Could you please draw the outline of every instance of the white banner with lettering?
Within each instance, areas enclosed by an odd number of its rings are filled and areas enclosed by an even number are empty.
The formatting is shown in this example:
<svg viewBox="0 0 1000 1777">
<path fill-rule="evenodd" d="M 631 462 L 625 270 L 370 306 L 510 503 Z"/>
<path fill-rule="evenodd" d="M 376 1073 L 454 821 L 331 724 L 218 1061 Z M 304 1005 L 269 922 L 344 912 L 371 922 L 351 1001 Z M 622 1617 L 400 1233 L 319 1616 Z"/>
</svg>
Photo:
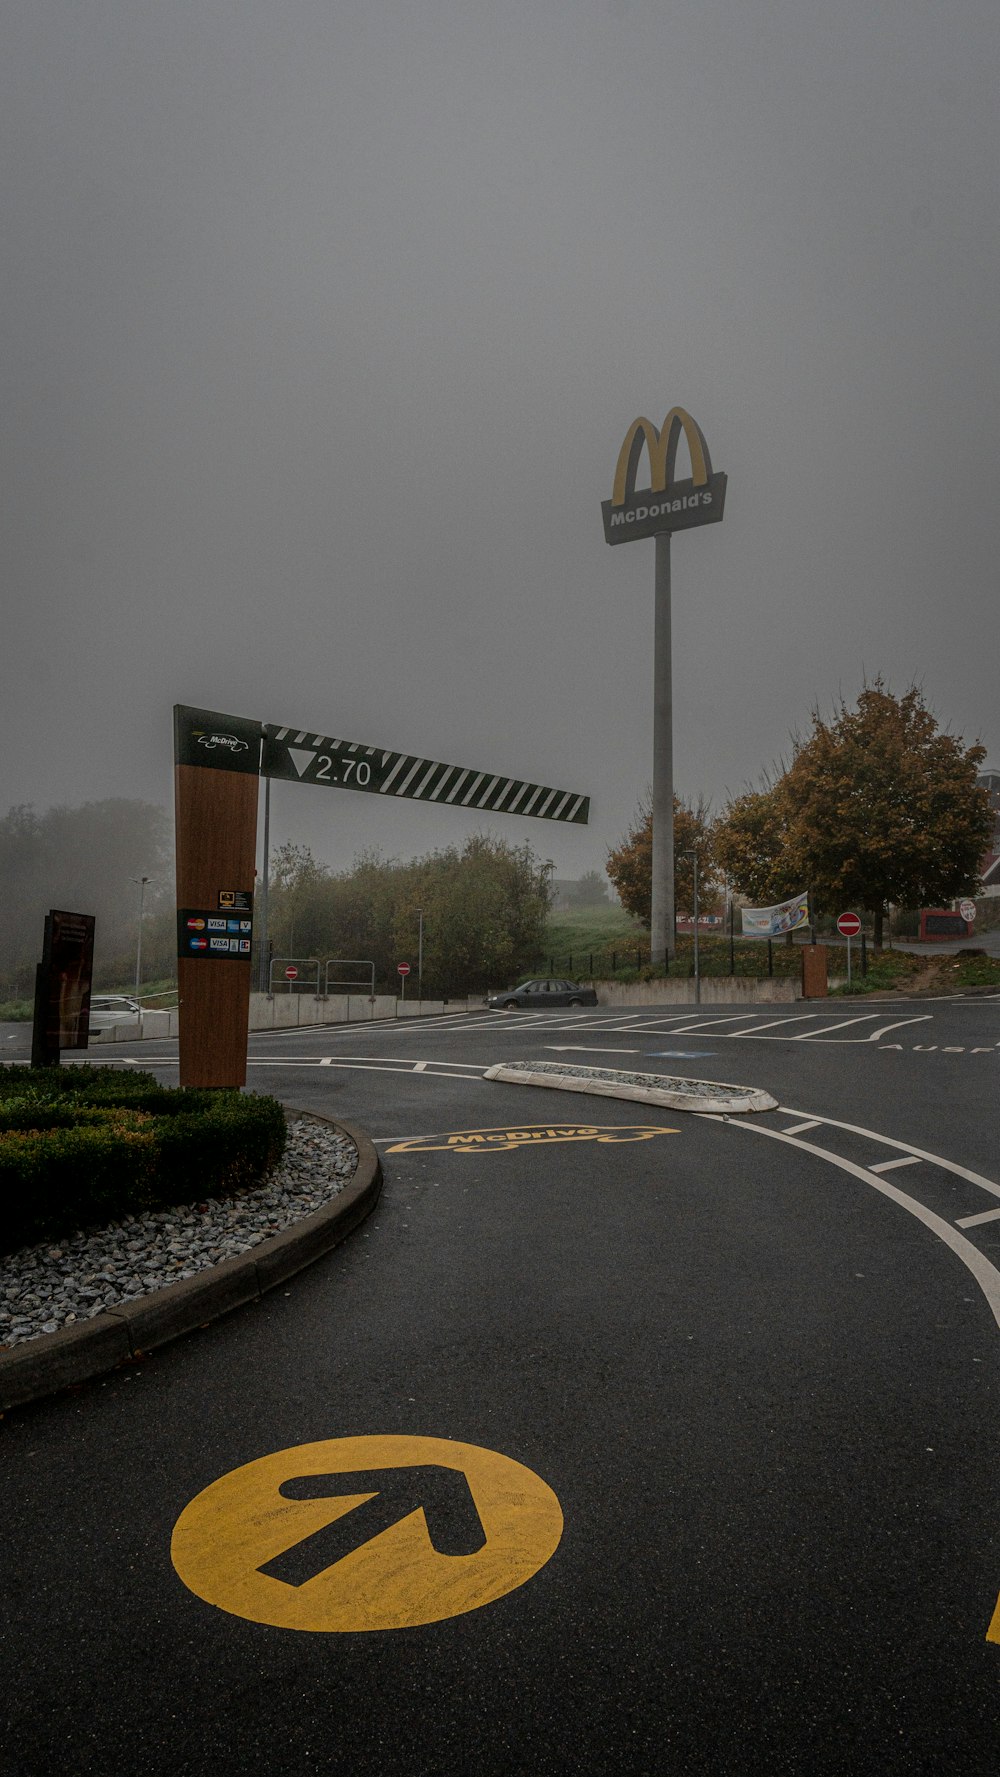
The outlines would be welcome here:
<svg viewBox="0 0 1000 1777">
<path fill-rule="evenodd" d="M 756 909 L 744 908 L 741 911 L 743 935 L 768 938 L 792 932 L 809 924 L 808 891 L 806 891 L 772 907 Z"/>
</svg>

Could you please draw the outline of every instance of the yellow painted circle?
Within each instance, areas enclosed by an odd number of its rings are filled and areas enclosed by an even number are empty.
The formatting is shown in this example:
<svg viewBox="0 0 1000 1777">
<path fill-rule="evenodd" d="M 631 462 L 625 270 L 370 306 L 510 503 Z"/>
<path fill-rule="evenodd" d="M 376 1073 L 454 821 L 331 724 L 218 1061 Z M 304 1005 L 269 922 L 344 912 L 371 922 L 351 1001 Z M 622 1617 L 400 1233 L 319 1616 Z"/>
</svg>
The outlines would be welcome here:
<svg viewBox="0 0 1000 1777">
<path fill-rule="evenodd" d="M 315 1632 L 386 1630 L 429 1624 L 482 1607 L 522 1585 L 547 1562 L 560 1542 L 564 1518 L 552 1488 L 524 1465 L 493 1451 L 443 1439 L 391 1435 L 335 1439 L 297 1446 L 255 1460 L 215 1480 L 187 1505 L 173 1528 L 171 1559 L 182 1582 L 206 1603 L 257 1623 Z M 366 1541 L 359 1516 L 358 1545 L 298 1584 L 260 1571 L 325 1528 L 376 1497 L 376 1489 L 337 1494 L 336 1476 L 379 1475 L 403 1497 L 409 1480 L 413 1481 L 413 1508 Z M 484 1543 L 474 1554 L 439 1553 L 419 1499 L 420 1479 L 399 1471 L 457 1470 L 467 1485 Z M 309 1477 L 330 1477 L 323 1498 L 286 1497 L 281 1487 L 309 1491 Z"/>
</svg>

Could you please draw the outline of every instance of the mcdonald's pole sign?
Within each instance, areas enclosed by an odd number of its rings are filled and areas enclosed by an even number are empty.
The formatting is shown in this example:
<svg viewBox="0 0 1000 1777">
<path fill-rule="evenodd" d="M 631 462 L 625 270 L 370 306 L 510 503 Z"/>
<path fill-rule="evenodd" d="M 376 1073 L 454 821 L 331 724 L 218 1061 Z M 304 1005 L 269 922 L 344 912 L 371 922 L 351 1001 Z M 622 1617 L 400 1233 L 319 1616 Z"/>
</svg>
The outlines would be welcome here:
<svg viewBox="0 0 1000 1777">
<path fill-rule="evenodd" d="M 713 471 L 707 443 L 699 426 L 686 411 L 676 406 L 668 414 L 660 431 L 644 417 L 637 418 L 628 429 L 617 459 L 612 498 L 602 503 L 606 540 L 610 545 L 721 521 L 723 517 L 727 476 Z M 676 480 L 675 471 L 678 442 L 684 433 L 691 463 L 691 478 Z M 644 446 L 649 458 L 650 487 L 636 492 L 636 477 Z"/>
<path fill-rule="evenodd" d="M 669 411 L 660 430 L 642 416 L 629 426 L 618 455 L 611 499 L 602 503 L 606 542 L 611 545 L 641 538 L 655 538 L 652 906 L 651 911 L 651 956 L 666 963 L 674 952 L 676 940 L 674 880 L 670 538 L 672 533 L 723 520 L 727 475 L 714 471 L 704 433 L 686 410 L 676 406 Z M 690 462 L 690 477 L 677 479 L 677 450 L 683 433 Z M 636 490 L 640 462 L 645 451 L 649 464 L 649 485 Z"/>
</svg>

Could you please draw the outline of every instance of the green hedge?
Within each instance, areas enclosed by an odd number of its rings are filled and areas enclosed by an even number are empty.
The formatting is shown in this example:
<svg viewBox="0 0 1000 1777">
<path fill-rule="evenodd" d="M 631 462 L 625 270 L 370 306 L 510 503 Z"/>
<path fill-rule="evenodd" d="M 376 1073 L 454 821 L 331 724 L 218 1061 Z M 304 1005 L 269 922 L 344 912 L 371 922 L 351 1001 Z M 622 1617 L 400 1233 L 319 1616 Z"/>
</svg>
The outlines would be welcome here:
<svg viewBox="0 0 1000 1777">
<path fill-rule="evenodd" d="M 36 1241 L 61 1237 L 77 1228 L 211 1195 L 230 1194 L 258 1183 L 281 1160 L 286 1134 L 283 1109 L 275 1099 L 229 1091 L 169 1089 L 149 1075 L 106 1068 L 70 1067 L 41 1070 L 0 1068 L 0 1252 Z"/>
</svg>

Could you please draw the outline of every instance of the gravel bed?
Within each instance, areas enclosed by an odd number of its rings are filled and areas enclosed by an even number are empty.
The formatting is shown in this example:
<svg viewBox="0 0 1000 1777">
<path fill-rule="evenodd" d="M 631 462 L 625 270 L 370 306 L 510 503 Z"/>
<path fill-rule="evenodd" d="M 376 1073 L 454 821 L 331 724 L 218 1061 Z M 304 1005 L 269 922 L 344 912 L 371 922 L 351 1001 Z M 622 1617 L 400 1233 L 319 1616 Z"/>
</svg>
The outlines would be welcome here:
<svg viewBox="0 0 1000 1777">
<path fill-rule="evenodd" d="M 548 1074 L 651 1089 L 668 1091 L 679 1096 L 730 1099 L 735 1091 L 750 1090 L 720 1083 L 652 1073 L 581 1065 L 529 1061 L 504 1063 L 507 1072 L 518 1071 L 533 1074 Z"/>
<path fill-rule="evenodd" d="M 126 1218 L 102 1228 L 78 1231 L 58 1243 L 43 1242 L 0 1258 L 0 1350 L 66 1327 L 194 1275 L 201 1270 L 245 1252 L 318 1209 L 343 1190 L 356 1170 L 359 1156 L 352 1140 L 333 1127 L 307 1118 L 289 1118 L 286 1150 L 280 1165 L 261 1186 L 237 1196 L 206 1199 Z"/>
</svg>

